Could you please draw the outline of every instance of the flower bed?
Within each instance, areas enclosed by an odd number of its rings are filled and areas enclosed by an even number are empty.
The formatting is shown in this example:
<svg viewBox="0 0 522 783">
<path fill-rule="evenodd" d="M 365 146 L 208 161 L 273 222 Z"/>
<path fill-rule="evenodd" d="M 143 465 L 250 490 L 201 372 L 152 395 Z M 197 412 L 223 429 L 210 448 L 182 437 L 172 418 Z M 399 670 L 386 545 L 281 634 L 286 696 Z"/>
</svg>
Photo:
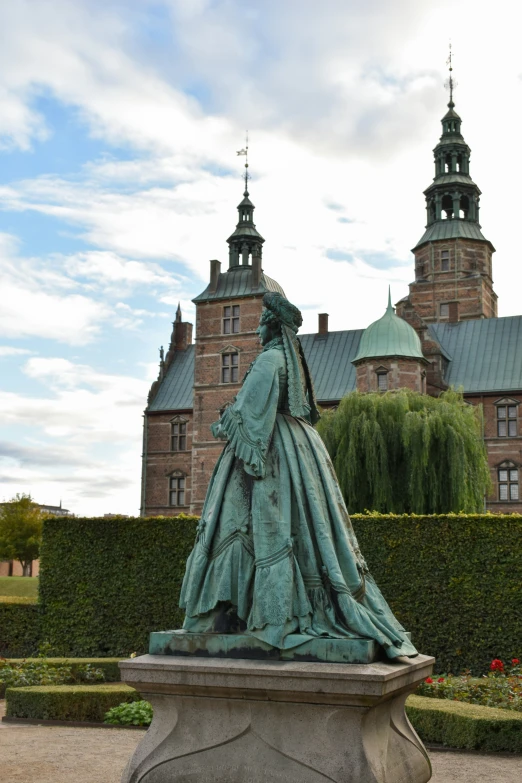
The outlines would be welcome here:
<svg viewBox="0 0 522 783">
<path fill-rule="evenodd" d="M 443 699 L 522 712 L 522 666 L 519 659 L 515 658 L 508 664 L 499 659 L 495 659 L 491 662 L 488 674 L 479 678 L 473 677 L 468 671 L 459 676 L 450 675 L 443 675 L 434 678 L 428 677 L 417 689 L 417 695 L 429 698 Z"/>
</svg>

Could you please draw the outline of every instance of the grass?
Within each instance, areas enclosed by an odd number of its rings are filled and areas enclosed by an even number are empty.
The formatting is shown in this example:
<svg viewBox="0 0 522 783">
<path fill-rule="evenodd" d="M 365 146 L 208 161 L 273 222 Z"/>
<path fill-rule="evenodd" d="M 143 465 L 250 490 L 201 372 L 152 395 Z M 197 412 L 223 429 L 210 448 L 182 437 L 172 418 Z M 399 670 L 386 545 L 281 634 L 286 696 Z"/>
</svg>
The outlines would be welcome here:
<svg viewBox="0 0 522 783">
<path fill-rule="evenodd" d="M 22 597 L 36 599 L 38 595 L 38 583 L 39 581 L 37 577 L 25 577 L 9 576 L 7 577 L 0 577 L 0 596 L 17 597 Z"/>
</svg>

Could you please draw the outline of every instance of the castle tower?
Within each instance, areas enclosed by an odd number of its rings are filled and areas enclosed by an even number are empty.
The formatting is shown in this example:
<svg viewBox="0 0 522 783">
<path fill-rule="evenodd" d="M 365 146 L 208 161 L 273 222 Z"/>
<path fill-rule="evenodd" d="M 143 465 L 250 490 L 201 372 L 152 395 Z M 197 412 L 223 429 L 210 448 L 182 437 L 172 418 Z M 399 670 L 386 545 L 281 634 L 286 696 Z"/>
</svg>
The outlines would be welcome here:
<svg viewBox="0 0 522 783">
<path fill-rule="evenodd" d="M 255 207 L 248 196 L 248 162 L 245 167 L 245 189 L 242 200 L 238 206 L 238 221 L 235 230 L 228 239 L 229 251 L 228 269 L 222 273 L 219 260 L 210 260 L 210 281 L 206 289 L 193 300 L 196 305 L 196 332 L 192 439 L 191 512 L 200 514 L 212 471 L 223 447 L 223 443 L 215 440 L 210 432 L 210 425 L 219 418 L 220 412 L 237 394 L 246 371 L 259 352 L 261 346 L 256 331 L 262 310 L 262 299 L 265 292 L 274 291 L 284 293 L 281 287 L 264 273 L 262 267 L 262 247 L 264 240 L 256 228 L 253 219 Z"/>
<path fill-rule="evenodd" d="M 357 353 L 352 362 L 356 368 L 356 390 L 362 392 L 370 392 L 396 390 L 402 388 L 407 388 L 420 393 L 426 393 L 426 373 L 425 368 L 428 363 L 423 355 L 418 334 L 406 321 L 396 315 L 391 303 L 391 296 L 389 292 L 388 304 L 385 314 L 366 329 L 362 335 Z"/>
<path fill-rule="evenodd" d="M 453 95 L 454 84 L 450 59 L 450 99 L 447 112 L 442 119 L 442 134 L 434 152 L 435 177 L 432 184 L 425 190 L 427 221 L 425 232 L 412 251 L 415 257 L 415 281 L 411 283 L 409 297 L 397 304 L 397 313 L 406 318 L 419 330 L 423 324 L 497 317 L 497 297 L 493 289 L 492 270 L 492 255 L 495 249 L 482 233 L 479 218 L 480 190 L 470 176 L 470 150 L 461 133 L 461 119 L 455 110 Z M 412 317 L 414 309 L 417 320 Z"/>
</svg>

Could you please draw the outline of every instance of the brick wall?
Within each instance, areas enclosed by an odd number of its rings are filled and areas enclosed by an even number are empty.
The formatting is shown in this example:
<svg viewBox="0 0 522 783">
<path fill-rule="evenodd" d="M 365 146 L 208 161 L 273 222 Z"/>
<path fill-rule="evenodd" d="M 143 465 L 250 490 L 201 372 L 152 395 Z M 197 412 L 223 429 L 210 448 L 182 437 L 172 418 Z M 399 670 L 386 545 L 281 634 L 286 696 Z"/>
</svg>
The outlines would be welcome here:
<svg viewBox="0 0 522 783">
<path fill-rule="evenodd" d="M 240 388 L 242 379 L 250 364 L 258 354 L 260 349 L 259 339 L 255 333 L 262 310 L 262 296 L 252 296 L 239 299 L 204 302 L 197 304 L 197 312 L 193 432 L 191 509 L 193 513 L 200 513 L 213 469 L 224 445 L 212 437 L 210 425 L 219 418 L 220 409 L 232 400 Z M 222 383 L 222 357 L 229 347 L 238 352 L 238 383 Z M 234 334 L 223 334 L 224 307 L 240 306 L 239 332 Z"/>
<path fill-rule="evenodd" d="M 418 315 L 426 322 L 472 319 L 497 316 L 497 297 L 493 290 L 492 271 L 492 249 L 488 243 L 475 240 L 457 239 L 436 241 L 423 246 L 415 251 L 415 282 L 411 283 L 409 298 Z M 441 315 L 440 304 L 449 304 L 449 315 Z M 444 267 L 446 262 L 448 267 L 447 272 Z"/>
<path fill-rule="evenodd" d="M 482 404 L 484 415 L 484 438 L 488 453 L 488 459 L 493 487 L 493 491 L 487 499 L 487 510 L 496 513 L 522 513 L 522 501 L 500 501 L 499 496 L 498 466 L 502 463 L 508 461 L 518 468 L 519 488 L 519 494 L 522 490 L 522 392 L 503 394 L 499 393 L 484 395 L 465 395 L 465 399 L 472 404 Z M 511 400 L 517 404 L 516 437 L 499 437 L 497 429 L 497 403 L 504 400 Z"/>
<path fill-rule="evenodd" d="M 388 390 L 406 388 L 421 393 L 425 392 L 425 375 L 424 364 L 421 360 L 393 357 L 375 358 L 361 360 L 356 367 L 356 387 L 359 392 L 374 392 L 379 391 L 378 382 L 378 371 L 386 372 Z"/>
<path fill-rule="evenodd" d="M 145 424 L 147 429 L 146 440 L 145 474 L 143 490 L 144 494 L 145 507 L 143 512 L 146 517 L 155 515 L 174 516 L 182 512 L 189 513 L 190 509 L 192 486 L 191 478 L 192 464 L 193 415 L 191 411 L 170 411 L 158 413 L 150 413 L 146 415 Z M 171 506 L 169 500 L 169 479 L 175 471 L 185 477 L 185 506 Z M 186 451 L 171 451 L 171 430 L 173 421 L 180 422 L 186 422 L 187 428 Z"/>
</svg>

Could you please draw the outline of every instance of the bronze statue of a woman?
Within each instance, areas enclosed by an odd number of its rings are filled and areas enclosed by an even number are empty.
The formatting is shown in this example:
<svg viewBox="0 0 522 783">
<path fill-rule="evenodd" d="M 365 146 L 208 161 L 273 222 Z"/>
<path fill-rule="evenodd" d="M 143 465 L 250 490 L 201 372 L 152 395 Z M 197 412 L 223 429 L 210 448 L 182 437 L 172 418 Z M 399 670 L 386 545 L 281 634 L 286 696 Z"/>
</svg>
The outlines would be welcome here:
<svg viewBox="0 0 522 783">
<path fill-rule="evenodd" d="M 258 331 L 263 350 L 249 368 L 237 397 L 212 427 L 213 436 L 228 441 L 211 477 L 195 545 L 188 562 L 179 604 L 186 610 L 184 629 L 189 632 L 243 632 L 280 649 L 294 648 L 312 637 L 346 638 L 363 637 L 377 640 L 389 658 L 418 655 L 403 627 L 398 623 L 369 572 L 358 546 L 329 455 L 313 425 L 319 418 L 308 368 L 297 334 L 303 319 L 299 310 L 279 293 L 266 293 Z"/>
</svg>

